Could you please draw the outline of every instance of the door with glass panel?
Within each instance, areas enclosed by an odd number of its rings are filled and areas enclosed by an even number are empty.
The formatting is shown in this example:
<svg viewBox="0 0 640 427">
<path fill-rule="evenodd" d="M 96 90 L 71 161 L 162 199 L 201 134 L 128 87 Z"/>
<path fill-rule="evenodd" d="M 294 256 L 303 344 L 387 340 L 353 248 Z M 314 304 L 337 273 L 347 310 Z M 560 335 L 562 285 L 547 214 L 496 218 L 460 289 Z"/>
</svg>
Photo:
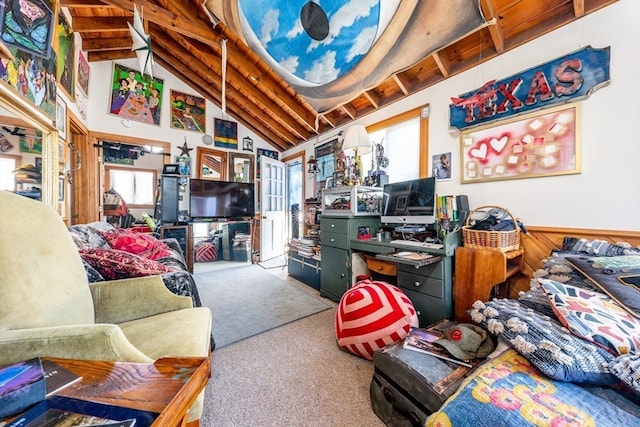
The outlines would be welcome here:
<svg viewBox="0 0 640 427">
<path fill-rule="evenodd" d="M 285 163 L 270 158 L 266 156 L 262 156 L 260 160 L 260 173 L 261 221 L 260 228 L 261 232 L 260 245 L 260 257 L 261 261 L 265 261 L 274 258 L 283 254 L 285 249 L 286 235 L 286 218 L 285 167 Z"/>
</svg>

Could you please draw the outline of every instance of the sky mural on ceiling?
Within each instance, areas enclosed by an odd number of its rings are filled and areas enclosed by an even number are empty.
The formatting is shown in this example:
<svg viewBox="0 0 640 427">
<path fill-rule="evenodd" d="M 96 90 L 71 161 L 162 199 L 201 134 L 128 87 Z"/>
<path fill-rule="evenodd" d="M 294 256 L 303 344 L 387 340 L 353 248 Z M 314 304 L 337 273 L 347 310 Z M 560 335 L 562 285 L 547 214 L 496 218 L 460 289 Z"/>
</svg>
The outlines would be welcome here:
<svg viewBox="0 0 640 427">
<path fill-rule="evenodd" d="M 328 111 L 350 101 L 364 91 L 381 83 L 392 75 L 420 61 L 431 53 L 452 43 L 485 23 L 477 0 L 315 0 L 244 0 L 228 1 L 206 0 L 205 6 L 237 34 L 314 108 L 320 113 Z"/>
</svg>

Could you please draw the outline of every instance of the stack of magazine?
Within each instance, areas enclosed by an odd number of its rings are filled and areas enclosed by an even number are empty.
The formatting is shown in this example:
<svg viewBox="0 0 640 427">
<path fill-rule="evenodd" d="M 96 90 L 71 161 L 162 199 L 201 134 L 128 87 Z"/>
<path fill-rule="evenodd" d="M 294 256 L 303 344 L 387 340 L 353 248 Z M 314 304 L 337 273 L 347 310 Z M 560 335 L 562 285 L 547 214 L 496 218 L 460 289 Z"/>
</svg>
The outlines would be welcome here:
<svg viewBox="0 0 640 427">
<path fill-rule="evenodd" d="M 408 335 L 404 338 L 403 348 L 414 351 L 426 354 L 467 367 L 473 367 L 472 360 L 459 359 L 450 354 L 445 348 L 435 343 L 437 340 L 443 337 L 443 334 L 439 331 L 433 329 L 415 328 L 411 328 Z"/>
</svg>

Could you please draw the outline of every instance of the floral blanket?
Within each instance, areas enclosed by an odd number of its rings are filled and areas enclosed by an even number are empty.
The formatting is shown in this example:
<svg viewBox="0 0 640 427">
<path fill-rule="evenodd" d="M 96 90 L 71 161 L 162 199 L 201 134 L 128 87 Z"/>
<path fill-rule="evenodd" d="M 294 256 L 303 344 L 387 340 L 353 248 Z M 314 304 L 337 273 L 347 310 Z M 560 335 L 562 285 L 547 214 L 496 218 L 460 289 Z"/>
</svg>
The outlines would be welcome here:
<svg viewBox="0 0 640 427">
<path fill-rule="evenodd" d="M 615 397 L 615 402 L 570 382 L 554 381 L 545 376 L 515 351 L 511 349 L 501 355 L 482 364 L 474 374 L 466 380 L 451 398 L 436 412 L 429 417 L 425 425 L 429 427 L 460 426 L 466 425 L 485 426 L 621 426 L 640 425 L 640 408 L 619 395 Z"/>
</svg>

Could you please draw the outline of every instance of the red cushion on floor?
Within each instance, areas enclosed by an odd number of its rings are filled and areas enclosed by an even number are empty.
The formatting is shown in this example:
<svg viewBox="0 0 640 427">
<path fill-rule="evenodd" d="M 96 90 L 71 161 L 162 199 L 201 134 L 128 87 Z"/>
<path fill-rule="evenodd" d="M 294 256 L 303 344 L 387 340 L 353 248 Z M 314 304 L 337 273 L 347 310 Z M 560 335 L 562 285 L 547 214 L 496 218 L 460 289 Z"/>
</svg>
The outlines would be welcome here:
<svg viewBox="0 0 640 427">
<path fill-rule="evenodd" d="M 196 248 L 196 262 L 209 262 L 217 260 L 217 248 L 213 244 L 209 243 L 201 243 Z"/>
<path fill-rule="evenodd" d="M 403 340 L 411 328 L 419 326 L 417 314 L 410 299 L 397 287 L 385 282 L 365 280 L 356 284 L 343 295 L 339 303 L 335 320 L 335 330 L 338 344 L 342 349 L 372 361 L 374 352 L 386 346 Z"/>
</svg>

